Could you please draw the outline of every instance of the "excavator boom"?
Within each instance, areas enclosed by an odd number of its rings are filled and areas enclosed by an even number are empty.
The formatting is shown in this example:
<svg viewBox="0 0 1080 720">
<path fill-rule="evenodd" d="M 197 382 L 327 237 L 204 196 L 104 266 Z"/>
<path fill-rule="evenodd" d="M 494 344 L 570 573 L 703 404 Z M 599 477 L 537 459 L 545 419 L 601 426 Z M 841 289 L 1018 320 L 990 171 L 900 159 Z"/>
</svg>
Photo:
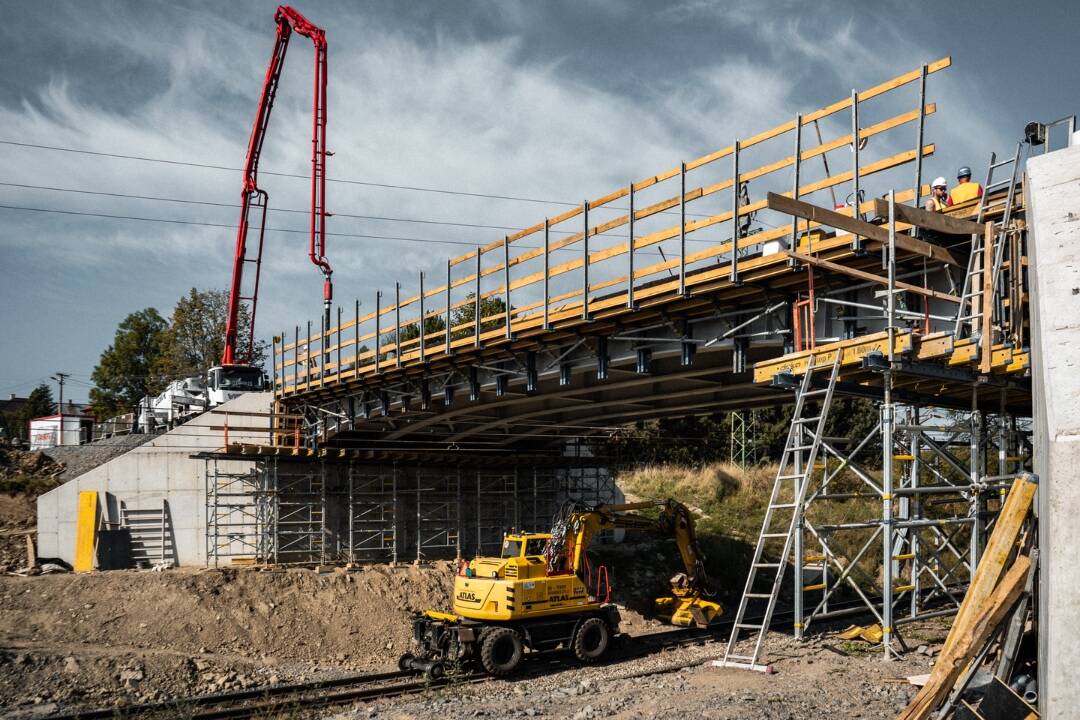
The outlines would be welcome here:
<svg viewBox="0 0 1080 720">
<path fill-rule="evenodd" d="M 663 501 L 653 501 L 572 509 L 552 528 L 552 538 L 545 550 L 549 573 L 568 572 L 584 579 L 587 574 L 586 555 L 595 535 L 602 530 L 617 529 L 648 532 L 674 537 L 685 570 L 671 578 L 672 596 L 656 599 L 657 607 L 671 616 L 671 623 L 679 625 L 706 625 L 722 613 L 721 605 L 706 599 L 711 593 L 701 550 L 696 537 L 692 515 L 685 505 L 670 499 Z M 649 509 L 658 510 L 655 518 L 636 512 Z"/>
</svg>

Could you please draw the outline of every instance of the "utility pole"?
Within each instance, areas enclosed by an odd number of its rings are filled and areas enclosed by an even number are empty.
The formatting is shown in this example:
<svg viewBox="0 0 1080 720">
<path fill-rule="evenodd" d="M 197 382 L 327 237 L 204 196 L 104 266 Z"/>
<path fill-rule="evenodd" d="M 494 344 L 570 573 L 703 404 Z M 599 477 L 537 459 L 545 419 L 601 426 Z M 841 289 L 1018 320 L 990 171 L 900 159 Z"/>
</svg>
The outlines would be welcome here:
<svg viewBox="0 0 1080 720">
<path fill-rule="evenodd" d="M 59 387 L 58 400 L 59 429 L 57 441 L 57 445 L 63 445 L 64 422 L 63 399 L 63 388 L 66 380 L 71 374 L 58 372 L 50 378 L 57 381 Z"/>
</svg>

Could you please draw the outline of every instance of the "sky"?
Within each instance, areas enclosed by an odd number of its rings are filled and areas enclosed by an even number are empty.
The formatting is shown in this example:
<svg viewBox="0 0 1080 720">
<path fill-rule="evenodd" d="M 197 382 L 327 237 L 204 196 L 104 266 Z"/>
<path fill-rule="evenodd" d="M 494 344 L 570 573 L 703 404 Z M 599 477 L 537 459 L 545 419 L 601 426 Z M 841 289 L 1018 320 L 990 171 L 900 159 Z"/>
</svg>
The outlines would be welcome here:
<svg viewBox="0 0 1080 720">
<path fill-rule="evenodd" d="M 1080 9 L 1066 2 L 797 2 L 790 0 L 618 0 L 350 2 L 297 0 L 297 9 L 327 32 L 329 49 L 328 186 L 329 230 L 328 248 L 338 301 L 350 308 L 355 297 L 370 308 L 375 289 L 415 288 L 417 271 L 441 279 L 446 259 L 566 209 L 568 203 L 598 196 L 753 134 L 947 55 L 954 66 L 928 80 L 928 98 L 940 108 L 927 122 L 927 139 L 939 145 L 923 176 L 951 176 L 961 163 L 983 175 L 990 152 L 1011 153 L 1026 122 L 1074 114 L 1080 91 L 1075 35 Z M 274 34 L 273 2 L 9 2 L 0 31 L 0 279 L 0 396 L 23 395 L 57 371 L 71 373 L 64 398 L 86 400 L 94 366 L 127 313 L 155 306 L 165 317 L 188 288 L 225 289 L 231 270 L 243 158 Z M 310 147 L 311 47 L 306 38 L 293 37 L 261 161 L 261 183 L 271 196 L 268 228 L 303 231 L 306 226 L 307 181 Z M 319 317 L 322 278 L 309 261 L 303 232 L 271 232 L 265 250 L 256 330 L 262 338 Z M 517 201 L 461 193 L 513 196 Z"/>
</svg>

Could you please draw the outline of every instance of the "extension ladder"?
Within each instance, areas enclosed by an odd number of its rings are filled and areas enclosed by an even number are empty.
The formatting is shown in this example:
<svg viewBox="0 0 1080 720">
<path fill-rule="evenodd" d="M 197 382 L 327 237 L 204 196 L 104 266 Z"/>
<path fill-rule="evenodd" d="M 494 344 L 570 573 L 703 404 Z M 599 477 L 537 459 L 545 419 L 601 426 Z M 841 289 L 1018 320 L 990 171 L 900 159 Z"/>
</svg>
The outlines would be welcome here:
<svg viewBox="0 0 1080 720">
<path fill-rule="evenodd" d="M 831 364 L 815 365 L 815 358 L 811 358 L 797 393 L 794 413 L 779 467 L 754 553 L 750 569 L 723 660 L 713 665 L 767 671 L 769 666 L 757 663 L 764 639 L 771 622 L 792 547 L 794 535 L 798 528 L 809 483 L 823 438 L 826 421 L 839 374 L 842 351 L 838 349 Z M 735 647 L 743 631 L 757 636 L 751 655 L 736 655 Z M 829 377 L 825 387 L 814 388 L 814 372 L 828 367 Z M 746 613 L 751 604 L 766 603 L 763 616 L 751 620 Z M 755 586 L 760 571 L 766 577 L 772 575 L 772 586 L 765 592 Z M 783 548 L 777 557 L 767 557 L 767 546 L 783 538 Z M 809 415 L 814 404 L 813 398 L 820 398 L 817 415 Z M 791 489 L 789 500 L 784 491 L 789 485 Z M 790 518 L 783 518 L 789 509 Z"/>
<path fill-rule="evenodd" d="M 996 162 L 996 153 L 991 153 L 976 222 L 980 225 L 984 222 L 990 193 L 1007 187 L 1007 193 L 1001 221 L 995 224 L 994 256 L 988 260 L 992 263 L 992 287 L 996 289 L 1003 262 L 1006 243 L 1005 236 L 1009 229 L 1016 198 L 1017 177 L 1024 142 L 1018 142 L 1014 156 L 1000 162 Z M 985 238 L 981 235 L 973 235 L 963 288 L 954 328 L 954 338 L 959 338 L 966 323 L 971 329 L 971 334 L 992 322 L 992 318 L 982 318 L 983 286 L 979 279 L 982 275 L 985 252 L 989 238 Z M 1009 177 L 1002 180 L 994 180 L 995 171 L 1008 166 L 1012 168 Z"/>
</svg>

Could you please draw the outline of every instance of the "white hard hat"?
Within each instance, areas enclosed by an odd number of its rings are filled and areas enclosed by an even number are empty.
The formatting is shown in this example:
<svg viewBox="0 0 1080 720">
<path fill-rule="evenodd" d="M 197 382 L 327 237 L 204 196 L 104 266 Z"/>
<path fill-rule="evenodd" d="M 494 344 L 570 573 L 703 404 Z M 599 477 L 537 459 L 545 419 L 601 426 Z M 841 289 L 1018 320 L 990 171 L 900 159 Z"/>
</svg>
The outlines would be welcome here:
<svg viewBox="0 0 1080 720">
<path fill-rule="evenodd" d="M 932 187 L 947 187 L 947 182 L 945 178 L 941 176 L 937 177 L 932 183 Z"/>
</svg>

